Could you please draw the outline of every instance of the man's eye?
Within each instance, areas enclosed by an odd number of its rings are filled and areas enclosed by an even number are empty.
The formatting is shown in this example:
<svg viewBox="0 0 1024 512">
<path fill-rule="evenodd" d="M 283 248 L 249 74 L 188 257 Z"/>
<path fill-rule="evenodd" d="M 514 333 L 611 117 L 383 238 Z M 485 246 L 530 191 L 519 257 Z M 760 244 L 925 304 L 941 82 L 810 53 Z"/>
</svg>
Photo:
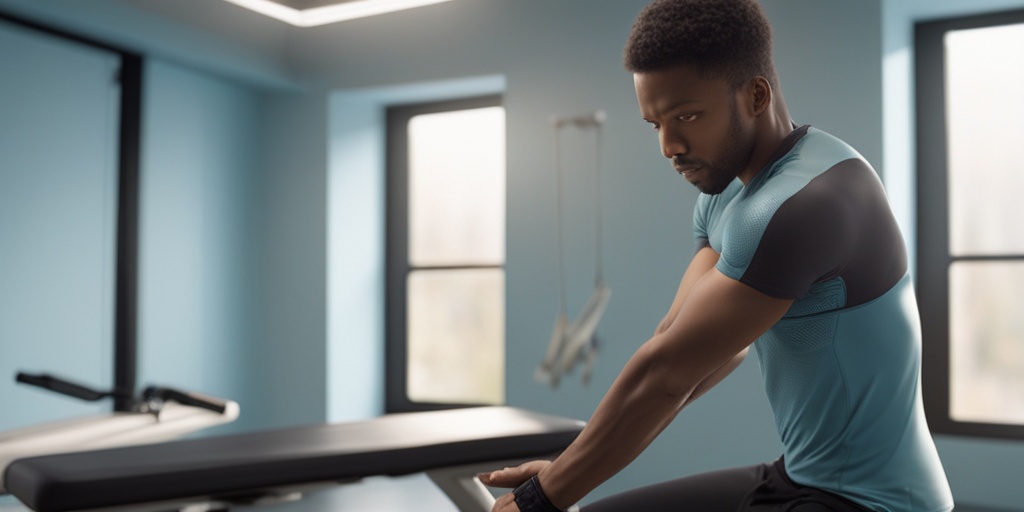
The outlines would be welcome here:
<svg viewBox="0 0 1024 512">
<path fill-rule="evenodd" d="M 696 120 L 698 116 L 698 115 L 694 113 L 689 113 L 691 114 L 685 114 L 681 115 L 678 119 L 685 122 L 691 122 Z"/>
</svg>

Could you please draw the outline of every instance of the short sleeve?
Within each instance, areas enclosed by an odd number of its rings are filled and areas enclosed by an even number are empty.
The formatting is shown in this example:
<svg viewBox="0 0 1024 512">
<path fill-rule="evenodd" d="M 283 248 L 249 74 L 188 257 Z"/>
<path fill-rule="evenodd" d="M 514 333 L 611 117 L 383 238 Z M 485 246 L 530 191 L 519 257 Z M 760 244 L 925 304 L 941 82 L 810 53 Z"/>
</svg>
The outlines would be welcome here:
<svg viewBox="0 0 1024 512">
<path fill-rule="evenodd" d="M 694 208 L 693 219 L 693 236 L 697 251 L 703 248 L 710 246 L 710 239 L 708 221 L 708 202 L 705 195 L 701 194 L 698 198 Z"/>
<path fill-rule="evenodd" d="M 731 273 L 740 281 L 768 295 L 779 298 L 796 299 L 806 294 L 814 283 L 826 280 L 840 274 L 851 251 L 851 244 L 855 243 L 856 219 L 852 218 L 853 209 L 845 207 L 829 180 L 820 177 L 781 204 L 769 219 L 760 236 L 755 240 L 748 240 L 734 232 L 731 243 L 749 246 L 752 250 L 741 274 Z"/>
</svg>

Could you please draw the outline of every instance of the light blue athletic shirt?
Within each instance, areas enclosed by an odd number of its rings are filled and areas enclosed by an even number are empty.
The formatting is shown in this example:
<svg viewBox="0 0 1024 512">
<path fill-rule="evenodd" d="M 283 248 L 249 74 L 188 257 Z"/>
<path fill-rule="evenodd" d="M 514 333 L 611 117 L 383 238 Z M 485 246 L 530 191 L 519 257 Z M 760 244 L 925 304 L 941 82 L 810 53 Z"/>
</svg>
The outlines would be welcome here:
<svg viewBox="0 0 1024 512">
<path fill-rule="evenodd" d="M 699 245 L 708 246 L 720 254 L 717 270 L 770 296 L 796 300 L 785 316 L 754 343 L 764 383 L 783 445 L 786 470 L 795 482 L 833 492 L 876 511 L 949 511 L 954 503 L 925 419 L 920 390 L 921 335 L 915 296 L 907 270 L 906 248 L 878 177 L 863 157 L 841 140 L 806 125 L 793 131 L 773 158 L 746 187 L 737 179 L 721 195 L 700 194 L 694 214 L 694 231 Z"/>
</svg>

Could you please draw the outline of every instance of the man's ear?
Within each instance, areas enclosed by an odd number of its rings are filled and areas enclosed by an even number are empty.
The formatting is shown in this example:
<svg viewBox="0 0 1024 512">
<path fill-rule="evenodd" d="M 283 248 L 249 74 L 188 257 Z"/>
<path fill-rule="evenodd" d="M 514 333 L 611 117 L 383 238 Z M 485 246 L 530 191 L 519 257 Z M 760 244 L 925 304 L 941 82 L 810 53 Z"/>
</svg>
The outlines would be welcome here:
<svg viewBox="0 0 1024 512">
<path fill-rule="evenodd" d="M 757 76 L 748 83 L 748 95 L 752 114 L 756 117 L 759 116 L 769 108 L 772 102 L 773 96 L 773 92 L 770 84 L 768 80 L 761 76 Z"/>
</svg>

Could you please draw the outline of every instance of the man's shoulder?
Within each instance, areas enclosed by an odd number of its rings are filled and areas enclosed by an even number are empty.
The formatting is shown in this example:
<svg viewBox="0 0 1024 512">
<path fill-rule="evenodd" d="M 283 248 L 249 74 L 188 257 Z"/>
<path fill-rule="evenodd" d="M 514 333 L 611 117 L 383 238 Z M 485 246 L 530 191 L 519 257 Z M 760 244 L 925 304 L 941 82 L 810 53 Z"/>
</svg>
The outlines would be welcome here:
<svg viewBox="0 0 1024 512">
<path fill-rule="evenodd" d="M 830 170 L 840 163 L 851 160 L 857 160 L 870 169 L 870 164 L 854 147 L 838 137 L 818 128 L 808 126 L 805 134 L 784 157 L 779 159 L 769 177 L 774 178 L 781 176 L 786 176 L 791 178 L 799 177 L 808 181 Z"/>
<path fill-rule="evenodd" d="M 799 195 L 804 204 L 826 206 L 836 192 L 830 183 L 836 181 L 836 175 L 849 175 L 851 171 L 860 176 L 870 175 L 877 180 L 877 176 L 867 161 L 851 146 L 840 139 L 822 130 L 808 127 L 804 136 L 784 155 L 775 162 L 751 183 L 744 192 L 743 199 L 745 210 L 758 217 L 771 216 L 784 204 Z"/>
</svg>

